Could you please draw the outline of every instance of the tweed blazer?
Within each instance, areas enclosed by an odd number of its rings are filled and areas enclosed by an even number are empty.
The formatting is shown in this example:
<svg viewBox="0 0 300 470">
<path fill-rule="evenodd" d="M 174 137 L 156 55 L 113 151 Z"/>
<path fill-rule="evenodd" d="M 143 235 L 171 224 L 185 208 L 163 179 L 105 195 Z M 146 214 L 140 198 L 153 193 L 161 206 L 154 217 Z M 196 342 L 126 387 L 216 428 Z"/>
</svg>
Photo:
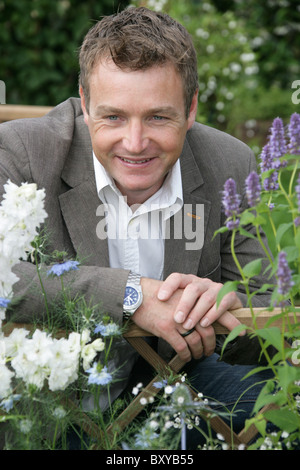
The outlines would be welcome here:
<svg viewBox="0 0 300 470">
<path fill-rule="evenodd" d="M 84 122 L 79 98 L 70 98 L 56 107 L 43 118 L 23 119 L 0 124 L 0 193 L 8 179 L 19 185 L 23 182 L 35 182 L 39 188 L 44 188 L 46 193 L 45 209 L 48 215 L 46 222 L 47 232 L 49 236 L 47 248 L 49 253 L 55 250 L 65 250 L 70 258 L 78 257 L 83 261 L 79 271 L 73 272 L 70 287 L 73 293 L 84 293 L 87 299 L 102 306 L 103 311 L 108 312 L 117 322 L 121 322 L 123 298 L 128 272 L 121 269 L 113 269 L 109 267 L 108 247 L 107 240 L 97 238 L 96 228 L 100 219 L 96 211 L 101 203 L 97 194 L 92 157 L 92 148 L 88 129 Z M 224 183 L 230 177 L 235 179 L 238 191 L 242 196 L 242 207 L 246 206 L 244 191 L 245 178 L 256 166 L 255 157 L 244 143 L 220 131 L 196 122 L 187 133 L 180 160 L 182 176 L 184 205 L 182 211 L 182 223 L 197 213 L 197 205 L 202 205 L 203 246 L 198 249 L 186 249 L 190 240 L 182 229 L 182 237 L 169 236 L 165 241 L 164 278 L 173 272 L 190 273 L 219 282 L 241 278 L 230 254 L 230 232 L 213 237 L 215 231 L 224 224 L 225 218 L 221 202 Z M 30 262 L 21 262 L 13 269 L 20 280 L 14 285 L 15 303 L 11 313 L 19 321 L 29 321 L 33 313 L 38 316 L 43 314 L 43 300 L 38 288 L 38 281 L 35 267 Z M 250 238 L 237 236 L 236 253 L 242 266 L 259 256 L 264 256 L 256 242 Z M 54 298 L 60 285 L 59 280 L 45 278 L 45 287 L 49 298 Z M 268 306 L 269 292 L 256 297 L 253 303 L 257 306 Z M 246 298 L 242 290 L 238 294 L 245 305 Z M 259 277 L 255 280 L 259 286 L 264 280 Z"/>
</svg>

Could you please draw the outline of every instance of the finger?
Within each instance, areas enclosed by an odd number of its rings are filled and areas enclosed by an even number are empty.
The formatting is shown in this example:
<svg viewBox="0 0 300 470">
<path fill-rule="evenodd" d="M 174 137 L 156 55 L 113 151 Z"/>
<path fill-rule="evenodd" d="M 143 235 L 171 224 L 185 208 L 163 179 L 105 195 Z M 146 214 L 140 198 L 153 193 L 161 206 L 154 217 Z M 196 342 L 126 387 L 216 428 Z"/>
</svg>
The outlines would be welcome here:
<svg viewBox="0 0 300 470">
<path fill-rule="evenodd" d="M 203 348 L 202 339 L 197 330 L 196 330 L 184 338 L 191 352 L 192 357 L 195 359 L 200 359 L 203 355 Z"/>
<path fill-rule="evenodd" d="M 174 330 L 174 334 L 169 334 L 168 337 L 161 337 L 164 339 L 168 342 L 178 355 L 184 362 L 188 362 L 191 360 L 192 356 L 191 357 L 191 352 L 185 339 L 185 338 L 182 337 L 178 331 Z"/>
<path fill-rule="evenodd" d="M 238 326 L 242 324 L 241 323 L 231 312 L 225 312 L 217 321 L 219 323 L 230 331 L 231 331 Z M 239 336 L 243 336 L 246 334 L 246 330 L 242 330 L 239 334 Z"/>
<path fill-rule="evenodd" d="M 198 323 L 195 327 L 197 332 L 201 337 L 201 342 L 203 349 L 203 353 L 205 356 L 209 356 L 213 354 L 215 350 L 216 344 L 216 336 L 213 327 L 202 328 Z"/>
<path fill-rule="evenodd" d="M 200 322 L 200 326 L 206 327 L 210 325 L 216 321 L 226 312 L 238 308 L 242 307 L 241 301 L 237 296 L 235 292 L 231 292 L 224 296 L 219 306 L 217 308 L 216 302 L 207 312 L 202 318 Z"/>
<path fill-rule="evenodd" d="M 194 277 L 193 275 L 187 275 L 179 273 L 172 273 L 172 274 L 168 276 L 162 284 L 159 290 L 157 295 L 158 299 L 164 301 L 169 299 L 176 290 L 180 288 L 184 289 L 189 283 L 191 283 Z"/>
<path fill-rule="evenodd" d="M 183 328 L 188 329 L 194 327 L 201 320 L 201 326 L 206 327 L 211 324 L 211 317 L 214 322 L 215 318 L 219 318 L 214 309 L 216 302 L 217 295 L 220 289 L 220 284 L 214 283 L 206 284 L 208 283 L 203 283 L 199 284 L 195 284 L 192 291 L 192 285 L 187 286 L 187 287 L 182 295 L 178 307 L 178 311 L 186 313 Z M 206 325 L 202 323 L 204 315 L 206 319 Z M 209 316 L 207 313 L 212 311 Z M 178 316 L 176 313 L 175 320 Z"/>
</svg>

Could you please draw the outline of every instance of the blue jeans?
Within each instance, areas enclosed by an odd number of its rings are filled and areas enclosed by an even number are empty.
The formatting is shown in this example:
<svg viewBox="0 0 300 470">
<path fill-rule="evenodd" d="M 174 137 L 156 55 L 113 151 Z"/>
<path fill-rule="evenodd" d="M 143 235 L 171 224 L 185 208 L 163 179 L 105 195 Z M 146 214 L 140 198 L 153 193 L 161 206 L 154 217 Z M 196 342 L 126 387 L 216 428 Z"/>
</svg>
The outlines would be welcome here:
<svg viewBox="0 0 300 470">
<path fill-rule="evenodd" d="M 257 397 L 266 380 L 272 377 L 271 371 L 263 371 L 250 376 L 246 379 L 242 380 L 246 374 L 257 366 L 237 365 L 231 365 L 224 362 L 218 361 L 219 356 L 215 354 L 198 361 L 192 360 L 184 369 L 187 373 L 188 379 L 194 389 L 203 394 L 204 397 L 224 404 L 214 408 L 222 411 L 231 410 L 234 406 L 234 414 L 232 417 L 233 431 L 238 433 L 244 428 L 245 420 L 250 417 Z M 188 433 L 188 446 L 190 449 L 197 448 L 197 444 L 204 442 L 199 431 L 192 431 Z M 206 424 L 202 423 L 202 429 L 206 431 Z M 229 423 L 229 418 L 221 418 Z"/>
</svg>

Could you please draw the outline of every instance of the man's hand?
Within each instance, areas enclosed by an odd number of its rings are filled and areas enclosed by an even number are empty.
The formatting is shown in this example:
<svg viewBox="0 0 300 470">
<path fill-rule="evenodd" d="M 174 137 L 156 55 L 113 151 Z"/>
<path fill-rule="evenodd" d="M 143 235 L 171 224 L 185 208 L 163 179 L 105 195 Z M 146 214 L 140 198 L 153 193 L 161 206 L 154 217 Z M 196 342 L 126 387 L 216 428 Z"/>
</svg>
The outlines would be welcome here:
<svg viewBox="0 0 300 470">
<path fill-rule="evenodd" d="M 168 300 L 162 301 L 158 299 L 158 293 L 159 289 L 162 285 L 162 281 L 146 278 L 142 278 L 141 283 L 143 294 L 143 303 L 136 311 L 131 319 L 140 327 L 153 334 L 166 340 L 181 358 L 185 362 L 189 361 L 192 357 L 199 358 L 203 355 L 203 349 L 201 337 L 197 331 L 195 331 L 187 337 L 182 337 L 180 333 L 184 333 L 186 330 L 174 320 L 174 313 L 183 292 L 183 289 L 178 289 L 172 294 Z"/>
<path fill-rule="evenodd" d="M 232 330 L 241 323 L 228 311 L 243 307 L 235 292 L 230 292 L 223 297 L 218 307 L 216 303 L 218 293 L 224 284 L 214 282 L 205 278 L 200 278 L 196 276 L 177 273 L 173 273 L 162 284 L 158 292 L 158 296 L 159 300 L 166 301 L 179 289 L 184 290 L 174 313 L 174 320 L 188 330 L 194 327 L 199 328 L 199 327 L 206 328 L 216 321 L 217 321 L 228 329 Z"/>
</svg>

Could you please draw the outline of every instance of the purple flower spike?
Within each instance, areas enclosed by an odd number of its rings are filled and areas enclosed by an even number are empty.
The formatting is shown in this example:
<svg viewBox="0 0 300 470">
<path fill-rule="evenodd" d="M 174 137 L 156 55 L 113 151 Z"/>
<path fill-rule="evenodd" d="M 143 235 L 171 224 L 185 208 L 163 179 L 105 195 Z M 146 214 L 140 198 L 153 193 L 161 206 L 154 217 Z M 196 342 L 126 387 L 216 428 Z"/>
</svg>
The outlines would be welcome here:
<svg viewBox="0 0 300 470">
<path fill-rule="evenodd" d="M 225 182 L 222 201 L 226 216 L 229 218 L 233 218 L 234 220 L 229 220 L 226 224 L 229 229 L 237 228 L 239 224 L 239 220 L 235 219 L 238 214 L 239 214 L 240 210 L 240 204 L 241 200 L 240 196 L 236 191 L 236 182 L 231 178 Z"/>
<path fill-rule="evenodd" d="M 294 283 L 291 276 L 291 271 L 288 265 L 286 254 L 283 250 L 279 253 L 278 260 L 278 266 L 277 270 L 278 282 L 278 290 L 279 294 L 285 295 L 288 294 Z"/>
<path fill-rule="evenodd" d="M 274 159 L 272 154 L 271 153 L 269 144 L 266 144 L 263 148 L 260 156 L 261 160 L 260 167 L 262 173 L 263 173 L 269 170 L 276 168 L 275 160 Z M 269 191 L 276 190 L 279 186 L 277 181 L 278 179 L 278 173 L 279 172 L 275 171 L 271 173 L 269 177 L 265 178 L 263 182 L 264 190 Z"/>
<path fill-rule="evenodd" d="M 252 207 L 256 206 L 256 205 L 260 200 L 260 198 L 261 188 L 258 174 L 254 171 L 252 171 L 249 175 L 246 180 L 246 194 L 249 206 Z"/>
<path fill-rule="evenodd" d="M 288 132 L 289 140 L 288 149 L 291 155 L 292 154 L 300 154 L 300 115 L 297 113 L 293 113 L 290 119 L 290 122 L 288 126 Z"/>
<path fill-rule="evenodd" d="M 272 155 L 274 159 L 278 159 L 287 153 L 287 148 L 283 123 L 281 118 L 277 117 L 279 118 L 274 119 L 273 124 L 271 128 L 271 133 L 269 142 L 271 155 Z M 275 162 L 276 165 L 280 165 L 280 162 Z"/>
</svg>

